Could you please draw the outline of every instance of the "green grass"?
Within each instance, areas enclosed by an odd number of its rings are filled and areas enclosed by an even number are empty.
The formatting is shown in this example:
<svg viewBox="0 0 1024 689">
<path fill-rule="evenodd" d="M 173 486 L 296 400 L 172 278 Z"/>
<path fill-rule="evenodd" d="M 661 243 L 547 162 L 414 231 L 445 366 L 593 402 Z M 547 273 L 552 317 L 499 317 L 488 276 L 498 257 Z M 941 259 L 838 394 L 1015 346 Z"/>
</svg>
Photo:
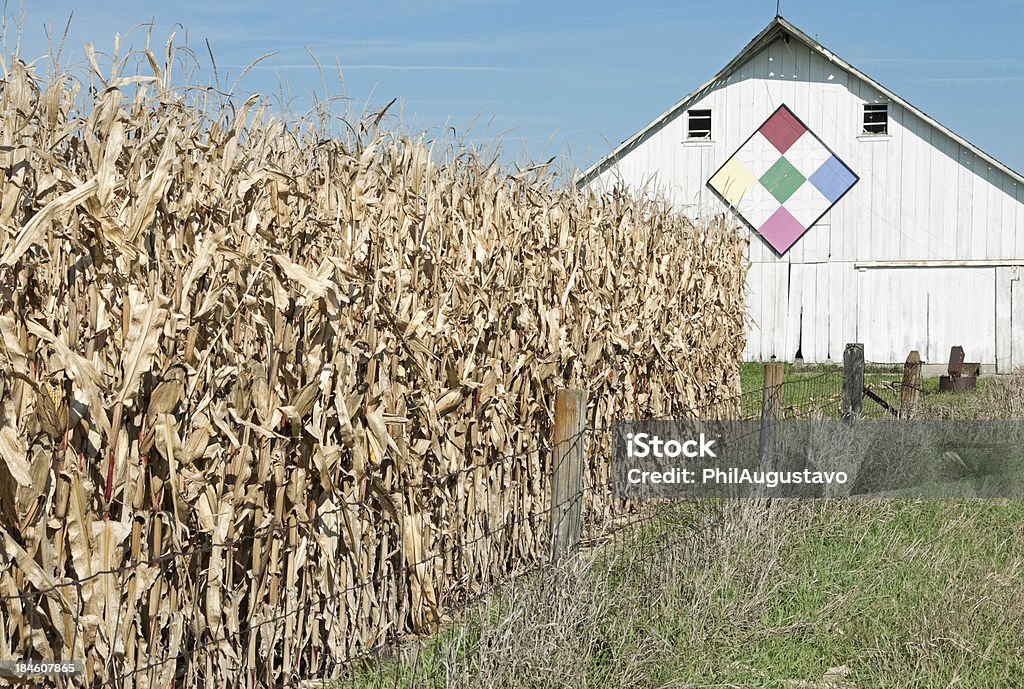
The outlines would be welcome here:
<svg viewBox="0 0 1024 689">
<path fill-rule="evenodd" d="M 811 681 L 823 677 L 830 668 L 848 667 L 847 684 L 859 687 L 973 687 L 1020 686 L 1024 681 L 1024 661 L 1019 644 L 1024 597 L 1012 583 L 1020 573 L 1024 546 L 1020 526 L 1024 519 L 1024 506 L 1019 502 L 952 503 L 935 502 L 794 504 L 785 507 L 772 532 L 783 531 L 775 563 L 769 567 L 751 561 L 738 568 L 732 560 L 713 566 L 707 578 L 728 581 L 729 595 L 710 599 L 710 618 L 729 617 L 734 621 L 728 628 L 719 629 L 696 650 L 688 641 L 675 649 L 689 660 L 658 670 L 658 681 L 678 677 L 686 667 L 687 682 L 786 687 L 793 681 Z M 715 657 L 715 663 L 700 663 L 703 656 Z M 744 556 L 757 558 L 754 546 Z"/>
</svg>

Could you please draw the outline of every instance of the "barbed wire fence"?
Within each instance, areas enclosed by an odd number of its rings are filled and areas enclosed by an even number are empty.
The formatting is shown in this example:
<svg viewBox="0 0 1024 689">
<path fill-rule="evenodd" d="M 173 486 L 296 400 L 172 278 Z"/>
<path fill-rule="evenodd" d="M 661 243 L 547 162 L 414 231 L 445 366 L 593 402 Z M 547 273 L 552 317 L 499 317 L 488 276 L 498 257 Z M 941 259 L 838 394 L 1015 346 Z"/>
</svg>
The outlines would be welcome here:
<svg viewBox="0 0 1024 689">
<path fill-rule="evenodd" d="M 493 592 L 501 585 L 560 559 L 550 545 L 555 513 L 576 509 L 581 523 L 573 548 L 596 549 L 650 520 L 654 511 L 622 502 L 612 506 L 602 474 L 591 472 L 586 478 L 587 490 L 579 489 L 524 511 L 514 496 L 483 479 L 486 494 L 479 497 L 496 503 L 496 509 L 483 513 L 451 515 L 452 521 L 477 522 L 438 541 L 434 550 L 415 558 L 383 558 L 385 565 L 354 582 L 311 593 L 305 580 L 296 581 L 299 591 L 282 595 L 253 618 L 234 610 L 235 623 L 203 628 L 191 623 L 175 632 L 167 621 L 181 614 L 169 608 L 158 613 L 168 619 L 150 625 L 165 637 L 164 651 L 144 658 L 122 652 L 117 661 L 91 668 L 93 676 L 52 676 L 45 681 L 57 687 L 221 686 L 225 667 L 236 675 L 230 686 L 283 686 L 317 677 L 327 678 L 382 658 L 413 638 L 397 625 L 370 636 L 345 638 L 342 653 L 328 647 L 330 635 L 350 635 L 353 625 L 336 615 L 341 608 L 350 617 L 381 615 L 408 616 L 417 604 L 434 608 L 438 615 L 450 614 Z M 0 591 L 0 608 L 16 607 L 23 619 L 33 620 L 33 609 L 55 605 L 65 609 L 71 649 L 85 627 L 78 613 L 96 585 L 124 588 L 138 584 L 140 572 L 148 572 L 148 587 L 158 589 L 165 578 L 189 581 L 196 602 L 211 594 L 212 583 L 193 576 L 212 556 L 231 563 L 232 554 L 259 541 L 267 552 L 276 547 L 279 563 L 317 546 L 317 533 L 338 533 L 340 519 L 380 514 L 389 497 L 367 490 L 365 499 L 340 501 L 331 508 L 313 510 L 307 517 L 289 516 L 285 523 L 246 523 L 235 536 L 221 539 L 199 530 L 175 549 L 38 587 L 25 578 L 17 591 Z M 505 465 L 523 464 L 532 457 L 552 454 L 558 447 L 548 439 L 526 448 L 400 487 L 407 494 L 478 478 Z M 608 463 L 608 428 L 581 428 L 561 441 L 572 450 L 588 447 L 590 471 Z M 411 590 L 410 581 L 442 564 L 449 569 L 436 582 L 436 599 L 428 606 Z M 460 558 L 471 548 L 498 562 L 494 576 L 475 577 L 459 568 Z M 539 548 L 524 547 L 514 533 L 530 530 Z M 119 635 L 125 622 L 119 608 L 113 631 Z M 406 593 L 390 603 L 381 600 L 396 589 Z M 32 647 L 14 648 L 31 659 Z M 229 599 L 230 590 L 215 593 Z M 211 659 L 216 657 L 218 669 L 214 673 Z"/>
<path fill-rule="evenodd" d="M 486 490 L 479 498 L 495 503 L 497 510 L 449 516 L 461 526 L 437 541 L 431 551 L 412 558 L 393 551 L 376 572 L 365 572 L 356 580 L 313 592 L 314 582 L 306 577 L 251 620 L 236 609 L 232 620 L 216 628 L 169 624 L 176 611 L 164 610 L 165 623 L 153 625 L 164 638 L 165 653 L 143 659 L 121 654 L 119 660 L 94 669 L 91 682 L 80 676 L 46 678 L 56 687 L 324 686 L 402 686 L 426 682 L 444 685 L 435 665 L 423 662 L 423 637 L 434 648 L 457 642 L 464 648 L 467 628 L 457 623 L 460 611 L 537 571 L 558 569 L 569 554 L 586 553 L 651 567 L 642 534 L 665 533 L 668 523 L 677 526 L 686 506 L 674 500 L 623 500 L 611 494 L 612 423 L 587 427 L 584 412 L 576 429 L 521 449 L 400 487 L 408 495 L 472 479 Z M 15 606 L 31 620 L 34 606 L 61 605 L 69 614 L 67 627 L 77 636 L 84 627 L 76 612 L 92 583 L 126 586 L 140 569 L 158 570 L 149 586 L 159 586 L 160 577 L 187 578 L 200 557 L 229 558 L 233 551 L 256 542 L 277 548 L 279 563 L 317 547 L 319 533 L 337 535 L 345 519 L 382 513 L 389 498 L 370 489 L 362 500 L 345 500 L 304 517 L 290 516 L 287 523 L 252 524 L 248 532 L 221 540 L 199 531 L 187 546 L 47 586 L 0 592 L 0 607 Z M 765 378 L 770 384 L 700 408 L 673 409 L 677 417 L 756 418 L 835 418 L 849 412 L 849 373 L 833 371 L 814 372 L 785 379 L 768 363 Z M 550 498 L 525 510 L 517 496 L 478 476 L 541 456 L 550 458 Z M 416 634 L 409 634 L 401 625 L 385 623 L 360 636 L 344 617 L 389 615 L 430 619 Z M 920 390 L 920 379 L 894 369 L 889 375 L 875 377 L 864 390 L 889 390 L 895 407 L 909 384 Z M 700 519 L 674 531 L 668 542 L 675 546 L 714 524 L 714 508 L 703 510 Z M 562 470 L 556 457 L 563 461 L 572 456 L 583 462 L 574 485 L 558 494 L 555 485 Z M 463 560 L 470 549 L 497 565 L 475 572 Z M 569 543 L 555 543 L 566 516 L 576 520 Z M 195 578 L 193 600 L 201 600 L 200 590 L 210 584 Z M 406 648 L 416 649 L 412 662 L 401 662 Z M 523 547 L 523 532 L 539 547 Z M 428 580 L 434 591 L 416 590 Z M 225 683 L 225 669 L 234 676 Z M 230 590 L 214 594 L 230 597 Z"/>
</svg>

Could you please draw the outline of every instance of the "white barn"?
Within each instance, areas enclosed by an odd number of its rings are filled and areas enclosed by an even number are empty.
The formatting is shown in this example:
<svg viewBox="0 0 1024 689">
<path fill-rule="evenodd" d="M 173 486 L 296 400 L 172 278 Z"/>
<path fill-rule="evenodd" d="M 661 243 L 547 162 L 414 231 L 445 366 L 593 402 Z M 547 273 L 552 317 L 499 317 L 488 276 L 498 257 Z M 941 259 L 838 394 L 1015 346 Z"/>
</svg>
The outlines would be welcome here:
<svg viewBox="0 0 1024 689">
<path fill-rule="evenodd" d="M 746 360 L 841 361 L 845 342 L 863 342 L 868 362 L 903 362 L 914 348 L 927 363 L 945 363 L 951 346 L 963 345 L 968 360 L 982 362 L 984 370 L 1008 371 L 1024 365 L 1024 287 L 1019 278 L 1024 259 L 1024 177 L 929 117 L 816 42 L 783 18 L 777 17 L 720 72 L 583 173 L 578 185 L 599 188 L 621 183 L 635 189 L 665 195 L 676 207 L 694 217 L 729 211 L 750 230 Z"/>
</svg>

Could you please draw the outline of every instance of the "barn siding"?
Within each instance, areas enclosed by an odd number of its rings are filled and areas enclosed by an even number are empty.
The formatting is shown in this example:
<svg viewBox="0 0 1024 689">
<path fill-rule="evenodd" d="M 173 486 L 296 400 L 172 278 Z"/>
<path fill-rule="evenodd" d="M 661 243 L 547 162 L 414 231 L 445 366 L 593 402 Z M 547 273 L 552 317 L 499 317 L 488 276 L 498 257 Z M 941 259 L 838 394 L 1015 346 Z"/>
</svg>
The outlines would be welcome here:
<svg viewBox="0 0 1024 689">
<path fill-rule="evenodd" d="M 745 358 L 792 360 L 799 351 L 808 362 L 840 361 L 845 342 L 864 341 L 869 361 L 902 361 L 910 348 L 917 348 L 928 361 L 944 361 L 952 344 L 964 344 L 969 358 L 1006 368 L 1024 365 L 1024 304 L 1017 269 L 987 264 L 1024 264 L 1024 186 L 900 104 L 890 103 L 889 137 L 860 137 L 863 103 L 888 101 L 872 84 L 843 70 L 800 41 L 779 38 L 693 99 L 687 108 L 712 110 L 713 142 L 687 142 L 685 109 L 642 141 L 590 184 L 601 188 L 620 178 L 628 187 L 663 194 L 682 210 L 696 218 L 722 212 L 722 203 L 706 188 L 706 180 L 784 102 L 861 177 L 860 182 L 781 259 L 754 234 L 746 256 L 752 262 L 747 285 L 750 316 Z M 965 260 L 986 262 L 986 267 L 907 267 L 896 269 L 872 264 L 891 261 L 922 262 Z M 974 309 L 941 308 L 957 298 Z"/>
</svg>

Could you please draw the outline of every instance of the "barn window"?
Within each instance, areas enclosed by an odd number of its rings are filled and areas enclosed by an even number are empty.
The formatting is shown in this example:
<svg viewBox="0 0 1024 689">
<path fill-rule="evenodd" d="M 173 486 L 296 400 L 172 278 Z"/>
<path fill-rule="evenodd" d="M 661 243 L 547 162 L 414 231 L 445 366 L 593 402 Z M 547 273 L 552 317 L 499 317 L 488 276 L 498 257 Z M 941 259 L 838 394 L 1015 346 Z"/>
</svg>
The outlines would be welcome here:
<svg viewBox="0 0 1024 689">
<path fill-rule="evenodd" d="M 888 104 L 865 104 L 864 109 L 863 129 L 865 134 L 885 135 L 888 134 Z"/>
<path fill-rule="evenodd" d="M 711 139 L 711 110 L 706 109 L 700 110 L 688 110 L 688 139 Z"/>
</svg>

